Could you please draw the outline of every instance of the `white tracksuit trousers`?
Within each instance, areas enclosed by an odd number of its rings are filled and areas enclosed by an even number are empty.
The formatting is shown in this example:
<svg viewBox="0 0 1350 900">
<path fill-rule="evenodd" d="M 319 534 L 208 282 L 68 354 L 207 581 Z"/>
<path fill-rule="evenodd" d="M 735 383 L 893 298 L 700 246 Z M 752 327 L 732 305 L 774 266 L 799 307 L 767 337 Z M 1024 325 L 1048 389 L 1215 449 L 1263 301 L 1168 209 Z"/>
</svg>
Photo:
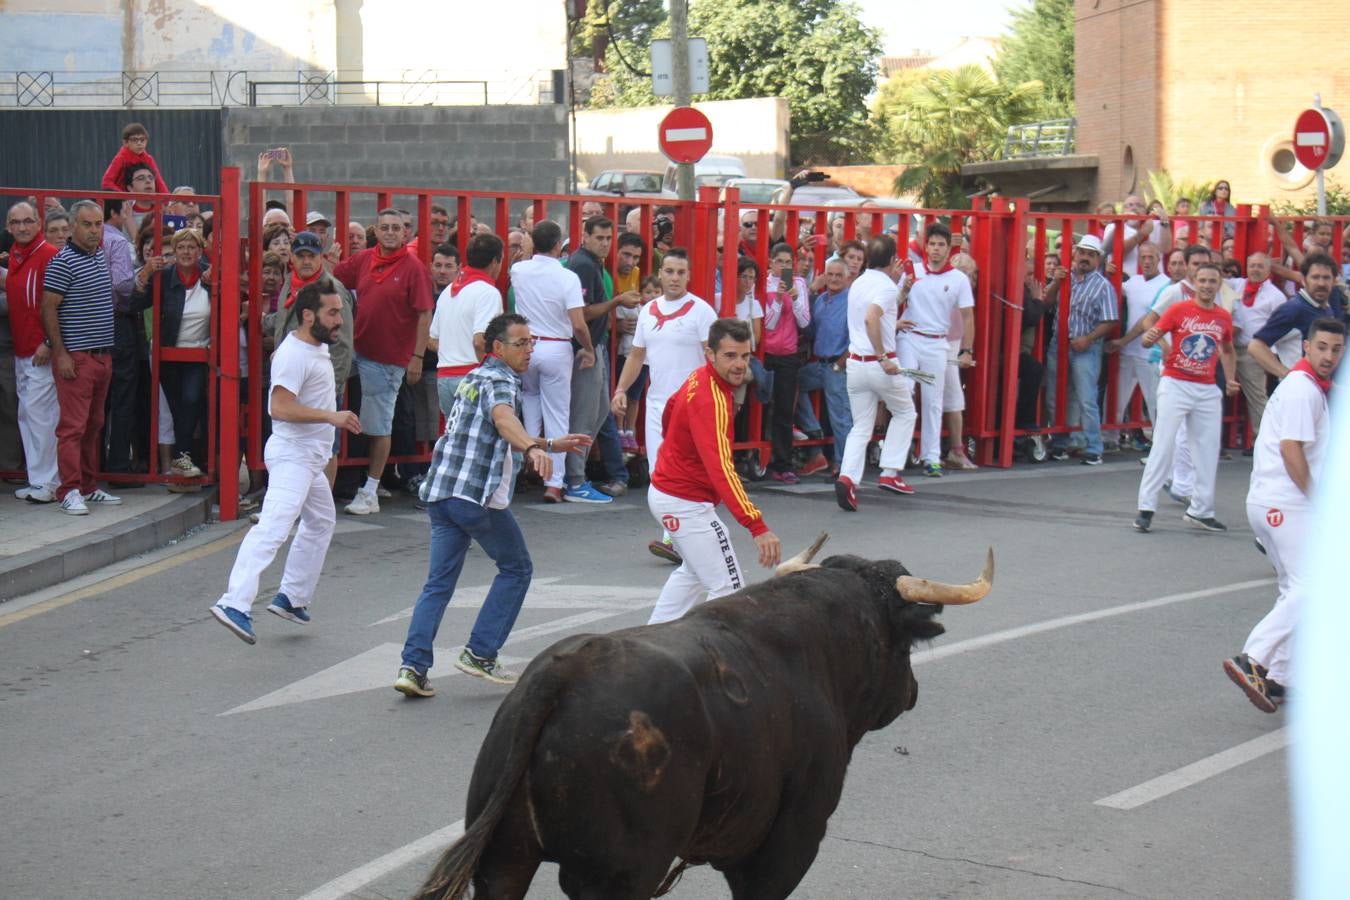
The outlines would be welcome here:
<svg viewBox="0 0 1350 900">
<path fill-rule="evenodd" d="M 1221 433 L 1222 393 L 1214 383 L 1201 384 L 1163 376 L 1158 389 L 1158 411 L 1154 422 L 1153 443 L 1140 485 L 1137 509 L 1156 512 L 1157 495 L 1173 466 L 1178 439 L 1184 425 L 1184 437 L 1189 443 L 1194 463 L 1194 481 L 1188 513 L 1195 518 L 1208 518 L 1214 515 L 1215 484 Z"/>
<path fill-rule="evenodd" d="M 18 423 L 26 461 L 28 484 L 34 487 L 46 487 L 55 492 L 60 483 L 57 464 L 57 440 L 55 434 L 60 412 L 51 362 L 40 366 L 33 364 L 33 357 L 16 357 L 14 361 L 18 407 Z"/>
<path fill-rule="evenodd" d="M 945 380 L 948 376 L 948 341 L 944 338 L 927 337 L 908 332 L 898 334 L 897 356 L 900 367 L 931 373 L 935 378 L 934 385 L 920 383 L 918 387 L 920 418 L 920 462 L 925 463 L 940 463 L 940 451 Z"/>
<path fill-rule="evenodd" d="M 1267 506 L 1247 503 L 1248 522 L 1256 538 L 1260 540 L 1276 573 L 1279 593 L 1274 606 L 1251 632 L 1242 651 L 1254 661 L 1266 667 L 1270 678 L 1282 685 L 1289 686 L 1290 650 L 1298 613 L 1298 599 L 1304 589 L 1302 554 L 1312 514 L 1310 508 L 1274 509 Z"/>
<path fill-rule="evenodd" d="M 840 467 L 840 477 L 847 477 L 856 485 L 860 484 L 864 472 L 867 446 L 873 435 L 878 402 L 884 403 L 891 414 L 880 460 L 880 468 L 901 471 L 905 468 L 914 430 L 916 412 L 912 397 L 913 385 L 910 378 L 885 374 L 879 361 L 864 362 L 850 358 L 847 363 L 847 389 L 853 423 L 845 444 L 844 457 Z M 944 354 L 942 368 L 946 367 L 944 342 Z"/>
<path fill-rule="evenodd" d="M 674 497 L 652 486 L 648 490 L 648 506 L 657 521 L 666 530 L 683 561 L 669 577 L 660 594 L 648 624 L 667 622 L 680 618 L 697 604 L 729 594 L 743 587 L 743 579 L 727 526 L 720 519 L 713 504 Z"/>
<path fill-rule="evenodd" d="M 521 404 L 525 427 L 529 435 L 550 438 L 559 438 L 569 433 L 570 423 L 571 385 L 573 370 L 573 351 L 570 341 L 552 340 L 540 340 L 535 347 L 527 370 L 522 376 Z M 552 474 L 545 483 L 547 487 L 561 487 L 564 482 L 566 453 L 550 453 L 553 464 Z"/>
</svg>

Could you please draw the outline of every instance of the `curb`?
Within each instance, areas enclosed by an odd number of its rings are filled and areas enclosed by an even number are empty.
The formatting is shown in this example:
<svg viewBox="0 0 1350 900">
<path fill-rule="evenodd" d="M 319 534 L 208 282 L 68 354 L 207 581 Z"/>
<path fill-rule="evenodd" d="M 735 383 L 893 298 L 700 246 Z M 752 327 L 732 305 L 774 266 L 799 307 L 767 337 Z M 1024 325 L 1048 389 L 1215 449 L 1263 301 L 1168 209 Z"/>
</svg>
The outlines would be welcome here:
<svg viewBox="0 0 1350 900">
<path fill-rule="evenodd" d="M 213 489 L 194 494 L 182 494 L 157 509 L 104 528 L 97 532 L 59 542 L 12 557 L 0 567 L 0 603 L 64 582 L 116 562 L 167 545 L 208 520 L 216 495 Z"/>
</svg>

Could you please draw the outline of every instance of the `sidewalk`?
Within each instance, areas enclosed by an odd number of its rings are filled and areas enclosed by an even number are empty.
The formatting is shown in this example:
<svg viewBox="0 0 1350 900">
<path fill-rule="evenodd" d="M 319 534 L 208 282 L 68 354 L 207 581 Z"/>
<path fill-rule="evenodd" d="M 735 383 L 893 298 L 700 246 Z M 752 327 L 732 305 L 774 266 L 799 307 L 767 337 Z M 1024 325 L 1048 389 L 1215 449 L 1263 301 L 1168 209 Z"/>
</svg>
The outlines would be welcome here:
<svg viewBox="0 0 1350 900">
<path fill-rule="evenodd" d="M 14 486 L 6 485 L 0 493 L 0 602 L 49 587 L 107 565 L 165 545 L 208 520 L 215 495 L 213 489 L 191 494 L 171 494 L 161 485 L 117 492 L 124 502 L 118 507 L 92 508 L 88 516 L 71 516 L 61 513 L 58 504 L 33 505 L 14 497 Z"/>
</svg>

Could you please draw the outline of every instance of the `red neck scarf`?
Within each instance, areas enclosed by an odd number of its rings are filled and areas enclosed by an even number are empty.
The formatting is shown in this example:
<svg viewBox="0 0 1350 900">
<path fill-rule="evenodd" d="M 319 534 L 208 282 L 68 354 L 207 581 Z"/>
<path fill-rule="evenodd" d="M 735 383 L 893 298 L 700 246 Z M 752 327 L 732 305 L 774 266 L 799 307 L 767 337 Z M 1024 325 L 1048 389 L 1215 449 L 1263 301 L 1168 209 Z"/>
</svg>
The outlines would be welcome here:
<svg viewBox="0 0 1350 900">
<path fill-rule="evenodd" d="M 408 256 L 408 249 L 406 245 L 385 256 L 382 247 L 377 247 L 372 255 L 368 271 L 369 275 L 375 283 L 380 284 L 389 276 L 402 260 Z"/>
<path fill-rule="evenodd" d="M 1213 203 L 1215 214 L 1221 216 L 1226 214 L 1226 210 L 1228 205 L 1227 201 L 1216 198 Z"/>
<path fill-rule="evenodd" d="M 683 305 L 673 312 L 669 314 L 662 313 L 659 307 L 660 300 L 659 299 L 650 303 L 649 310 L 656 321 L 656 330 L 661 330 L 666 322 L 680 318 L 689 312 L 693 307 L 694 303 L 693 299 L 687 300 Z"/>
<path fill-rule="evenodd" d="M 181 266 L 175 265 L 180 282 L 183 284 L 186 290 L 190 291 L 196 286 L 200 279 L 201 271 L 199 267 L 195 265 L 185 271 Z"/>
<path fill-rule="evenodd" d="M 939 275 L 950 271 L 954 268 L 951 262 L 951 254 L 949 254 L 942 268 L 935 270 L 929 269 L 929 264 L 926 257 L 925 258 L 923 266 L 925 273 L 931 275 Z"/>
<path fill-rule="evenodd" d="M 465 287 L 478 282 L 494 285 L 494 281 L 487 273 L 480 269 L 464 266 L 455 280 L 450 287 L 452 298 L 458 295 Z"/>
<path fill-rule="evenodd" d="M 1302 358 L 1293 366 L 1291 371 L 1299 371 L 1304 373 L 1310 377 L 1325 394 L 1329 393 L 1331 386 L 1331 381 L 1322 379 L 1308 362 L 1306 358 Z"/>
<path fill-rule="evenodd" d="M 285 308 L 290 308 L 303 287 L 316 282 L 323 276 L 324 271 L 322 267 L 312 276 L 308 278 L 302 278 L 293 270 L 292 275 L 290 290 L 284 304 Z"/>
<path fill-rule="evenodd" d="M 36 254 L 46 242 L 45 237 L 38 235 L 25 244 L 14 243 L 10 250 L 9 268 L 16 270 L 20 269 L 26 261 Z"/>
<path fill-rule="evenodd" d="M 1248 279 L 1244 285 L 1242 298 L 1242 302 L 1245 307 L 1252 307 L 1260 289 L 1265 282 L 1254 282 Z"/>
</svg>

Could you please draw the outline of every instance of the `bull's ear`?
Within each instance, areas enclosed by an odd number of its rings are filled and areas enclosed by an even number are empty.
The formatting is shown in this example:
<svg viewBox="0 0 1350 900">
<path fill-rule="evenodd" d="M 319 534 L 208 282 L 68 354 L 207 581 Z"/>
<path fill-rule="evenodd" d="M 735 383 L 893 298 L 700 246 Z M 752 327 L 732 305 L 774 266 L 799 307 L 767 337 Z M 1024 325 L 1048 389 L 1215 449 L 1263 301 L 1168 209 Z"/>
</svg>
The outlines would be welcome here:
<svg viewBox="0 0 1350 900">
<path fill-rule="evenodd" d="M 914 640 L 931 640 L 945 633 L 945 627 L 935 619 L 928 618 L 910 622 L 908 631 Z"/>
</svg>

